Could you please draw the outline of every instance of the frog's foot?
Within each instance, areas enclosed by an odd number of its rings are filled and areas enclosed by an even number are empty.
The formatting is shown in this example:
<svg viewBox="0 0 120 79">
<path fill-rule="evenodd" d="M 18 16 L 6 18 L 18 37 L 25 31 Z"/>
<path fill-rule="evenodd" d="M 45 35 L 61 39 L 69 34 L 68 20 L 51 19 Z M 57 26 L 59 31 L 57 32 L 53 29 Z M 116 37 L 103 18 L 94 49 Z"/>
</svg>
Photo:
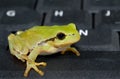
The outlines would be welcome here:
<svg viewBox="0 0 120 79">
<path fill-rule="evenodd" d="M 26 69 L 24 73 L 24 76 L 27 77 L 29 72 L 31 69 L 32 68 L 38 73 L 42 76 L 44 75 L 44 72 L 38 69 L 37 66 L 41 66 L 39 65 L 44 66 L 48 65 L 47 64 L 46 62 L 42 62 L 38 63 L 31 61 L 27 61 L 27 65 Z"/>
<path fill-rule="evenodd" d="M 78 56 L 80 56 L 80 54 L 78 50 L 73 47 L 69 47 L 71 48 L 68 48 L 65 50 L 61 52 L 61 54 L 65 54 L 66 51 L 71 51 L 77 55 Z"/>
</svg>

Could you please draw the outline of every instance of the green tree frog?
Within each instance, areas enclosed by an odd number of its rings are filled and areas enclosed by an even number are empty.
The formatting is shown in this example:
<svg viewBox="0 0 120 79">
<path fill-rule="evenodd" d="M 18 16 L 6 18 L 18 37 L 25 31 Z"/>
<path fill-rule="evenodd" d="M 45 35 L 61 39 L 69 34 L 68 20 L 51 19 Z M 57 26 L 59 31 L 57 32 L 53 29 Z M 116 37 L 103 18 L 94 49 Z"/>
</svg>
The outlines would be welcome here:
<svg viewBox="0 0 120 79">
<path fill-rule="evenodd" d="M 45 66 L 48 64 L 45 62 L 38 62 L 40 63 L 35 62 L 36 59 L 38 55 L 48 55 L 53 54 L 58 52 L 62 52 L 60 53 L 63 54 L 65 53 L 65 51 L 69 50 L 76 54 L 78 56 L 81 54 L 73 47 L 70 46 L 80 40 L 80 34 L 78 32 L 74 23 L 71 23 L 67 25 L 63 25 L 43 26 L 35 26 L 27 30 L 23 31 L 19 31 L 15 34 L 10 34 L 8 37 L 9 46 L 11 54 L 15 56 L 19 59 L 24 62 L 26 61 L 26 69 L 24 73 L 24 76 L 27 77 L 29 73 L 30 70 L 33 69 L 39 74 L 42 76 L 44 75 L 44 72 L 37 68 L 39 67 L 36 66 Z"/>
</svg>

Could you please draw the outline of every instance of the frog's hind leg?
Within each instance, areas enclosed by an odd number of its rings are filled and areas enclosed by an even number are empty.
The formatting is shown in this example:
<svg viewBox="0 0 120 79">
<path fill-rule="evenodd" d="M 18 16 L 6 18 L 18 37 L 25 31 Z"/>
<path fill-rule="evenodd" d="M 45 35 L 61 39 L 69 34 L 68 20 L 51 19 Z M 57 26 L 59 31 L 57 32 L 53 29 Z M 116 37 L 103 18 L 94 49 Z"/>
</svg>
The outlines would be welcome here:
<svg viewBox="0 0 120 79">
<path fill-rule="evenodd" d="M 15 56 L 19 59 L 23 61 L 23 63 L 26 59 L 26 64 L 27 66 L 25 71 L 24 76 L 27 77 L 30 70 L 33 69 L 41 75 L 41 76 L 44 75 L 44 72 L 43 72 L 36 67 L 41 65 L 42 66 L 46 66 L 47 65 L 46 62 L 42 62 L 38 63 L 35 62 L 36 57 L 38 56 L 40 52 L 42 52 L 41 48 L 42 49 L 44 49 L 40 47 L 36 48 L 35 48 L 31 51 L 27 50 L 29 49 L 25 47 L 28 47 L 24 45 L 24 41 L 17 36 L 13 35 L 15 34 L 10 34 L 8 37 L 9 46 L 11 54 Z M 29 55 L 28 54 L 27 56 L 28 52 L 30 52 Z"/>
<path fill-rule="evenodd" d="M 22 44 L 24 44 L 19 37 L 15 36 L 14 34 L 10 34 L 8 37 L 9 46 L 10 52 L 12 55 L 16 56 L 16 57 L 24 62 L 26 60 L 22 57 L 22 53 L 24 55 L 27 55 L 28 51 L 28 49 L 24 47 L 24 45 Z"/>
<path fill-rule="evenodd" d="M 61 54 L 65 54 L 66 51 L 72 51 L 74 53 L 78 56 L 80 56 L 80 54 L 78 50 L 76 48 L 72 47 L 69 47 L 67 48 L 61 52 Z"/>
</svg>

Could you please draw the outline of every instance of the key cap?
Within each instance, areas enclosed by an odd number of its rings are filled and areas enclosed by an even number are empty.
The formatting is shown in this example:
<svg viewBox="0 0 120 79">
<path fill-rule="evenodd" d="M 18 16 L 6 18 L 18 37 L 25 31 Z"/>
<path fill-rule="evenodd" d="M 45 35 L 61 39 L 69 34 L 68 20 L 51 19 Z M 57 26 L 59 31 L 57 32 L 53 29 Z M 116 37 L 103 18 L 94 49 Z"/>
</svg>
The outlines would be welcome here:
<svg viewBox="0 0 120 79">
<path fill-rule="evenodd" d="M 81 6 L 81 0 L 69 0 L 71 1 L 63 0 L 39 0 L 37 6 L 37 11 L 41 12 L 41 10 L 47 11 L 52 10 L 59 9 L 57 10 L 62 9 L 63 10 L 64 9 L 68 10 L 69 9 L 80 10 Z"/>
<path fill-rule="evenodd" d="M 86 10 L 93 11 L 97 11 L 105 9 L 117 9 L 115 10 L 120 9 L 120 0 L 84 0 L 84 9 Z"/>
<path fill-rule="evenodd" d="M 2 24 L 24 24 L 29 23 L 35 21 L 41 21 L 40 16 L 38 13 L 33 10 L 26 8 L 12 8 L 5 10 L 0 22 Z"/>
<path fill-rule="evenodd" d="M 46 17 L 45 21 L 45 25 L 55 25 L 56 24 L 61 25 L 70 23 L 74 23 L 80 27 L 84 28 L 85 30 L 85 28 L 90 29 L 91 27 L 91 20 L 90 22 L 91 18 L 90 14 L 84 11 L 74 10 L 54 10 L 53 12 L 49 13 L 48 14 Z M 47 18 L 48 17 L 50 18 Z"/>
<path fill-rule="evenodd" d="M 84 35 L 85 31 L 81 32 L 80 30 L 82 30 L 81 27 L 78 27 L 79 32 L 81 35 L 81 40 L 77 43 L 74 45 L 79 48 L 80 51 L 119 51 L 119 38 L 117 32 L 113 32 L 111 29 L 106 26 L 102 26 L 105 28 L 97 28 L 93 30 L 94 29 L 88 29 L 88 34 L 86 35 Z M 101 27 L 100 25 L 99 27 Z"/>
<path fill-rule="evenodd" d="M 103 10 L 101 11 L 97 13 L 96 12 L 95 20 L 96 18 L 95 23 L 96 26 L 101 25 L 108 24 L 106 25 L 111 25 L 111 24 L 115 26 L 120 24 L 120 10 Z M 111 27 L 109 26 L 108 26 L 109 28 Z"/>
<path fill-rule="evenodd" d="M 41 25 L 42 18 L 42 14 L 40 14 L 37 12 L 31 9 L 30 9 L 23 7 L 25 8 L 18 7 L 20 8 L 16 7 L 18 8 L 14 8 L 4 9 L 3 11 L 2 18 L 1 16 L 0 23 L 1 25 L 5 25 L 6 28 L 10 29 L 14 29 L 23 28 L 30 27 L 34 25 Z"/>
</svg>

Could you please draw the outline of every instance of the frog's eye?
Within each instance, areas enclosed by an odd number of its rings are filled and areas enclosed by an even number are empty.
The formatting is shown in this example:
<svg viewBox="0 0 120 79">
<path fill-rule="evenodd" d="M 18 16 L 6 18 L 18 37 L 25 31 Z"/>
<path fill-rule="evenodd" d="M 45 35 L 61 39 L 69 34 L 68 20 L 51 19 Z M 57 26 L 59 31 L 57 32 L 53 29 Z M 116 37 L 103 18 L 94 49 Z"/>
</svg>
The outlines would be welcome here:
<svg viewBox="0 0 120 79">
<path fill-rule="evenodd" d="M 57 39 L 62 40 L 67 36 L 65 34 L 60 32 L 60 33 L 57 34 Z"/>
</svg>

